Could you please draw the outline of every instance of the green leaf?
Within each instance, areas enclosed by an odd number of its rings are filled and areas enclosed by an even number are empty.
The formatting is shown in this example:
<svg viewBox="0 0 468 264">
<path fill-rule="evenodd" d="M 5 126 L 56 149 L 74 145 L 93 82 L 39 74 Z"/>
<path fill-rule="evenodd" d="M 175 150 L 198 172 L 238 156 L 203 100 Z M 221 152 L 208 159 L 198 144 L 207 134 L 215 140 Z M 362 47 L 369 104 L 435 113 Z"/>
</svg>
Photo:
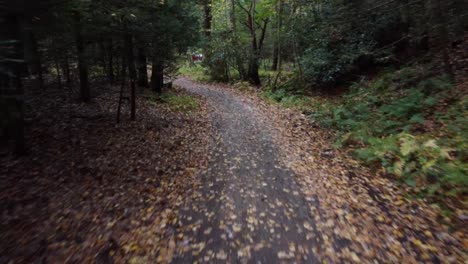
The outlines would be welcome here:
<svg viewBox="0 0 468 264">
<path fill-rule="evenodd" d="M 413 136 L 407 135 L 406 136 L 400 139 L 401 143 L 400 151 L 403 156 L 407 156 L 419 148 L 417 147 L 419 147 Z"/>
<path fill-rule="evenodd" d="M 416 185 L 416 183 L 412 177 L 409 177 L 405 179 L 405 183 L 410 186 L 413 187 L 417 186 Z"/>
<path fill-rule="evenodd" d="M 425 120 L 422 114 L 417 114 L 413 115 L 409 121 L 411 123 L 416 123 L 423 124 Z"/>
</svg>

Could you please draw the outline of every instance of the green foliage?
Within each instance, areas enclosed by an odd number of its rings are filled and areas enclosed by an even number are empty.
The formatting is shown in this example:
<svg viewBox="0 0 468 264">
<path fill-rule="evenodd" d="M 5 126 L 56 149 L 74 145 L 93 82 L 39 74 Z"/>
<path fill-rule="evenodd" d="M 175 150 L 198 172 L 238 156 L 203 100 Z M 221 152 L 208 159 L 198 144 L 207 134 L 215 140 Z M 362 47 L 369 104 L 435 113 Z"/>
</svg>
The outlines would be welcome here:
<svg viewBox="0 0 468 264">
<path fill-rule="evenodd" d="M 178 72 L 183 75 L 199 81 L 205 82 L 210 80 L 210 76 L 206 75 L 206 70 L 202 65 L 197 63 L 195 64 L 185 63 L 179 68 Z"/>
<path fill-rule="evenodd" d="M 429 44 L 436 46 L 434 41 L 441 37 L 434 28 L 446 27 L 446 30 L 455 32 L 463 28 L 467 29 L 467 21 L 458 20 L 450 22 L 444 18 L 434 19 L 433 3 L 426 1 L 415 1 L 405 4 L 400 1 L 388 1 L 384 3 L 377 1 L 313 1 L 303 5 L 295 17 L 292 29 L 289 35 L 293 40 L 302 70 L 298 72 L 299 77 L 311 88 L 322 88 L 345 83 L 356 78 L 357 74 L 365 72 L 380 65 L 397 64 L 422 55 L 429 52 Z M 464 2 L 451 0 L 442 2 L 441 9 L 459 19 L 465 16 L 459 9 L 468 6 Z M 428 35 L 433 37 L 428 41 Z"/>
<path fill-rule="evenodd" d="M 199 101 L 194 97 L 189 95 L 176 93 L 172 91 L 165 92 L 159 95 L 153 92 L 146 90 L 145 95 L 149 100 L 151 102 L 155 104 L 162 104 L 168 107 L 172 111 L 186 112 L 190 112 L 197 111 L 200 107 Z"/>
<path fill-rule="evenodd" d="M 204 50 L 210 52 L 206 52 L 204 57 L 203 64 L 206 68 L 208 74 L 212 80 L 225 82 L 229 80 L 229 64 L 233 59 L 236 55 L 236 51 L 230 41 L 232 41 L 229 36 L 226 32 L 214 32 L 210 41 L 206 43 Z"/>
<path fill-rule="evenodd" d="M 360 59 L 371 58 L 370 49 L 372 47 L 363 41 L 357 44 L 353 44 L 345 43 L 333 49 L 325 46 L 320 48 L 314 47 L 307 50 L 301 58 L 300 62 L 303 68 L 303 77 L 307 83 L 308 86 L 328 87 L 338 83 L 346 79 L 358 67 L 356 64 Z"/>
<path fill-rule="evenodd" d="M 192 112 L 198 110 L 200 106 L 198 101 L 193 96 L 187 95 L 182 95 L 176 94 L 169 92 L 165 92 L 167 93 L 163 93 L 160 97 L 161 102 L 167 105 L 171 110 L 175 111 L 188 112 Z"/>
<path fill-rule="evenodd" d="M 325 126 L 337 131 L 337 146 L 354 148 L 356 157 L 371 166 L 383 168 L 386 173 L 392 174 L 428 197 L 443 197 L 463 194 L 468 191 L 468 151 L 468 120 L 467 97 L 455 98 L 451 95 L 452 87 L 444 76 L 426 78 L 422 68 L 413 67 L 394 72 L 385 73 L 371 83 L 363 81 L 355 83 L 339 103 L 324 102 L 311 99 L 304 100 L 310 103 L 303 104 L 304 99 L 286 90 L 266 91 L 264 95 L 285 105 L 292 104 L 299 109 L 304 106 L 312 113 L 310 116 Z M 450 107 L 444 107 L 447 100 L 452 102 Z"/>
<path fill-rule="evenodd" d="M 262 96 L 268 100 L 279 103 L 281 105 L 287 108 L 292 108 L 297 109 L 305 113 L 309 114 L 313 105 L 317 103 L 310 97 L 305 96 L 301 93 L 293 93 L 286 87 L 282 87 L 276 90 L 268 89 L 262 92 Z"/>
<path fill-rule="evenodd" d="M 426 194 L 431 196 L 437 193 L 443 195 L 447 194 L 454 195 L 467 190 L 468 185 L 468 180 L 466 176 L 468 172 L 468 168 L 467 164 L 454 158 L 451 154 L 454 150 L 445 146 L 443 146 L 434 139 L 427 136 L 416 136 L 406 133 L 402 133 L 379 138 L 371 137 L 368 141 L 368 145 L 356 151 L 357 157 L 368 163 L 379 162 L 386 171 L 402 179 L 409 185 L 423 189 Z M 450 190 L 450 192 L 443 193 L 444 190 Z M 432 188 L 435 186 L 439 188 Z"/>
</svg>

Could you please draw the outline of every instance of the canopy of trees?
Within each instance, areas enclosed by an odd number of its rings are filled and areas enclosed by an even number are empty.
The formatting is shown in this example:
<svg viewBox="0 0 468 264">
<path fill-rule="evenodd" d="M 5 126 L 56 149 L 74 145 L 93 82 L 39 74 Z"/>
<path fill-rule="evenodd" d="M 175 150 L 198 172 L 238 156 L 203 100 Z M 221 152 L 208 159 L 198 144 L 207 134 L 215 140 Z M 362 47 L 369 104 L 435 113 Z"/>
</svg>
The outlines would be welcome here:
<svg viewBox="0 0 468 264">
<path fill-rule="evenodd" d="M 372 70 L 375 66 L 390 65 L 401 65 L 415 58 L 429 53 L 436 54 L 441 52 L 447 74 L 453 75 L 445 49 L 460 40 L 468 25 L 467 8 L 467 1 L 453 0 L 447 1 L 433 0 L 429 1 L 393 0 L 384 1 L 364 0 L 345 1 L 341 0 L 324 1 L 284 0 L 236 0 L 222 1 L 212 0 L 211 34 L 207 38 L 206 48 L 211 53 L 206 63 L 214 79 L 225 80 L 236 78 L 247 80 L 256 85 L 260 84 L 258 73 L 260 64 L 268 64 L 265 69 L 277 70 L 288 64 L 293 64 L 297 79 L 304 87 L 328 87 L 348 81 L 357 74 Z"/>
<path fill-rule="evenodd" d="M 23 97 L 24 77 L 28 76 L 29 88 L 44 92 L 46 82 L 50 83 L 51 79 L 55 79 L 57 84 L 62 86 L 79 80 L 80 100 L 86 102 L 92 101 L 93 93 L 92 80 L 105 80 L 112 84 L 122 85 L 117 120 L 120 120 L 120 105 L 125 98 L 124 94 L 130 94 L 131 118 L 135 119 L 136 114 L 135 95 L 136 86 L 147 87 L 151 84 L 151 89 L 160 94 L 164 81 L 164 76 L 172 72 L 176 56 L 185 52 L 188 46 L 196 41 L 198 37 L 199 9 L 194 1 L 184 0 L 147 1 L 141 0 L 123 1 L 119 0 L 63 1 L 54 0 L 40 1 L 2 1 L 1 20 L 0 94 L 4 95 L 1 100 L 2 137 L 16 137 L 16 152 L 23 152 Z M 148 73 L 151 69 L 151 82 L 148 82 Z"/>
</svg>

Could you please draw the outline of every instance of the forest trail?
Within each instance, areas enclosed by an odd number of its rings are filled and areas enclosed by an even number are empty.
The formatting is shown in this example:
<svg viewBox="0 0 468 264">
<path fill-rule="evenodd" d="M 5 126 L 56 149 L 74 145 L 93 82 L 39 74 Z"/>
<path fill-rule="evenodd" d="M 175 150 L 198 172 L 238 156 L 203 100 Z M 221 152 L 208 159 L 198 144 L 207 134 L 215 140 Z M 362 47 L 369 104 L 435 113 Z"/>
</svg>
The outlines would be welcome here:
<svg viewBox="0 0 468 264">
<path fill-rule="evenodd" d="M 178 224 L 171 229 L 168 247 L 159 251 L 159 257 L 173 263 L 316 263 L 324 262 L 368 263 L 376 261 L 398 263 L 404 257 L 410 264 L 425 261 L 455 263 L 461 261 L 464 236 L 464 231 L 451 232 L 447 226 L 441 225 L 434 210 L 421 200 L 407 198 L 407 194 L 391 180 L 378 176 L 362 167 L 348 155 L 332 147 L 332 136 L 304 115 L 293 110 L 285 109 L 266 102 L 257 95 L 245 93 L 223 84 L 202 84 L 186 78 L 179 78 L 175 84 L 193 94 L 203 97 L 207 104 L 212 125 L 207 166 L 198 173 L 199 182 L 193 185 L 178 213 Z"/>
<path fill-rule="evenodd" d="M 310 202 L 306 201 L 295 179 L 294 173 L 284 165 L 278 153 L 280 146 L 275 143 L 275 131 L 272 126 L 256 107 L 225 89 L 216 89 L 216 86 L 200 84 L 185 78 L 180 78 L 174 83 L 194 94 L 204 96 L 212 110 L 210 114 L 215 132 L 208 168 L 201 173 L 202 181 L 201 186 L 190 194 L 191 198 L 180 212 L 181 227 L 179 241 L 174 258 L 175 263 L 208 262 L 216 261 L 225 262 L 275 263 L 280 260 L 284 260 L 313 263 L 317 262 L 313 251 L 320 242 L 309 207 Z"/>
</svg>

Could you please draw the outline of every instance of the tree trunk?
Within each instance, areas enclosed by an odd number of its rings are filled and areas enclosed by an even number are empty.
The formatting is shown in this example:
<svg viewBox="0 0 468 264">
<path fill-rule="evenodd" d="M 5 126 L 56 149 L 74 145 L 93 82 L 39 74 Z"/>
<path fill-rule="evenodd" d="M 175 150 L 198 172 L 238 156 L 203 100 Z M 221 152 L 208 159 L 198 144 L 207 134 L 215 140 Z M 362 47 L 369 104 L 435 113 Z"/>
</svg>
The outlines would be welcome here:
<svg viewBox="0 0 468 264">
<path fill-rule="evenodd" d="M 273 56 L 271 68 L 272 71 L 277 71 L 278 67 L 278 57 L 279 53 L 278 52 L 278 48 L 277 46 L 278 44 L 276 40 L 273 44 Z"/>
<path fill-rule="evenodd" d="M 436 46 L 441 50 L 442 54 L 442 59 L 444 66 L 444 70 L 448 77 L 451 82 L 455 84 L 455 75 L 452 67 L 450 63 L 450 57 L 448 48 L 448 44 L 450 43 L 446 16 L 446 12 L 444 12 L 444 8 L 443 4 L 441 0 L 433 0 L 432 6 L 437 25 L 436 24 L 437 29 L 436 31 L 437 35 L 435 38 L 436 42 Z"/>
<path fill-rule="evenodd" d="M 108 64 L 107 61 L 107 53 L 105 44 L 105 40 L 101 37 L 100 36 L 98 43 L 98 51 L 99 63 L 102 69 L 103 75 L 104 73 L 107 78 L 108 69 L 107 71 Z"/>
<path fill-rule="evenodd" d="M 125 37 L 125 41 L 126 51 L 127 61 L 129 72 L 131 91 L 130 99 L 131 107 L 131 120 L 133 121 L 135 120 L 136 104 L 136 86 L 135 88 L 136 73 L 134 56 L 133 47 L 133 38 L 131 34 L 126 32 Z"/>
<path fill-rule="evenodd" d="M 113 58 L 113 43 L 112 38 L 109 38 L 108 42 L 107 40 L 107 47 L 108 57 L 107 64 L 108 62 L 107 73 L 109 82 L 112 84 L 114 83 L 114 77 Z"/>
<path fill-rule="evenodd" d="M 60 70 L 60 66 L 58 65 L 60 65 L 58 61 L 60 59 L 56 58 L 55 60 L 55 64 L 57 73 L 57 81 L 59 88 L 63 88 L 62 85 L 61 75 Z"/>
<path fill-rule="evenodd" d="M 239 40 L 237 30 L 236 9 L 236 5 L 235 0 L 231 0 L 231 10 L 230 14 L 231 18 L 231 24 L 234 37 L 233 44 L 234 48 L 236 52 L 237 53 L 239 49 Z M 248 80 L 247 74 L 245 72 L 244 66 L 240 57 L 239 54 L 236 54 L 235 59 L 236 64 L 239 74 L 239 78 L 244 81 Z"/>
<path fill-rule="evenodd" d="M 157 93 L 161 95 L 164 82 L 164 78 L 163 74 L 164 70 L 163 64 L 155 58 L 153 58 L 152 66 L 151 85 L 151 89 L 155 91 Z"/>
<path fill-rule="evenodd" d="M 79 12 L 75 12 L 74 16 L 75 20 L 75 39 L 77 51 L 78 63 L 79 74 L 80 84 L 80 94 L 82 102 L 89 102 L 91 98 L 88 80 L 88 68 L 86 59 L 85 48 L 82 33 L 81 22 L 81 18 Z"/>
<path fill-rule="evenodd" d="M 251 40 L 251 51 L 249 63 L 248 74 L 248 78 L 250 83 L 256 86 L 260 86 L 261 84 L 259 74 L 259 70 L 261 54 L 262 49 L 266 34 L 266 30 L 269 20 L 269 18 L 263 19 L 263 26 L 259 29 L 261 29 L 261 34 L 259 40 L 257 37 L 257 25 L 261 26 L 256 22 L 255 17 L 256 13 L 256 0 L 253 0 L 250 5 L 249 9 L 246 8 L 239 4 L 242 10 L 246 13 L 247 19 L 245 24 L 250 32 Z"/>
<path fill-rule="evenodd" d="M 118 123 L 120 122 L 121 108 L 124 97 L 124 94 L 123 94 L 125 86 L 126 80 L 126 61 L 125 57 L 127 56 L 121 56 L 122 60 L 121 77 L 121 85 L 120 89 L 118 105 L 117 112 L 117 118 L 116 122 Z"/>
<path fill-rule="evenodd" d="M 24 35 L 24 53 L 26 61 L 28 65 L 29 73 L 34 76 L 34 82 L 35 86 L 39 89 L 44 89 L 43 82 L 43 76 L 42 71 L 41 56 L 36 38 L 29 18 L 23 19 Z"/>
<path fill-rule="evenodd" d="M 149 86 L 148 81 L 147 64 L 147 60 L 144 48 L 143 47 L 139 47 L 138 50 L 138 86 L 143 87 L 147 87 Z"/>
<path fill-rule="evenodd" d="M 210 37 L 211 35 L 211 29 L 212 17 L 212 13 L 211 0 L 204 0 L 203 9 L 204 7 L 204 17 L 203 28 L 204 34 L 206 37 Z"/>
<path fill-rule="evenodd" d="M 0 113 L 3 116 L 7 117 L 7 123 L 6 127 L 1 127 L 9 139 L 13 138 L 15 142 L 14 149 L 15 154 L 22 155 L 26 153 L 24 130 L 24 92 L 21 80 L 21 76 L 24 64 L 24 51 L 20 26 L 20 18 L 16 15 L 10 14 L 4 16 L 2 21 L 0 21 L 0 38 L 3 40 L 16 40 L 16 42 L 8 43 L 0 43 L 2 47 L 0 50 L 2 56 L 11 60 L 0 60 L 0 68 L 5 69 L 0 72 L 0 95 L 6 95 L 5 101 L 10 107 L 6 113 Z M 12 52 L 7 53 L 7 50 Z"/>
<path fill-rule="evenodd" d="M 263 44 L 265 37 L 268 20 L 264 20 L 264 25 L 262 29 L 260 38 L 257 45 L 257 39 L 254 27 L 253 26 L 253 21 L 252 24 L 251 23 L 252 27 L 251 33 L 252 37 L 252 56 L 249 67 L 249 79 L 252 84 L 256 86 L 260 86 L 261 85 L 261 81 L 259 75 L 259 68 L 261 52 L 263 45 Z M 252 22 L 253 20 L 253 15 L 252 17 Z"/>
<path fill-rule="evenodd" d="M 251 83 L 252 84 L 256 86 L 260 86 L 261 84 L 260 78 L 259 75 L 259 63 L 258 58 L 255 54 L 253 59 L 252 57 L 249 67 L 249 80 Z"/>
<path fill-rule="evenodd" d="M 260 86 L 261 82 L 259 76 L 259 66 L 258 55 L 259 53 L 258 48 L 256 31 L 255 24 L 255 0 L 253 0 L 250 9 L 247 15 L 247 24 L 249 28 L 251 37 L 251 51 L 249 64 L 248 69 L 249 82 L 256 86 Z"/>
<path fill-rule="evenodd" d="M 66 53 L 64 57 L 63 66 L 63 72 L 65 76 L 67 84 L 70 84 L 71 82 L 70 66 L 69 63 L 68 53 Z"/>
<path fill-rule="evenodd" d="M 280 0 L 278 1 L 277 10 L 277 20 L 278 18 L 277 25 L 277 33 L 276 38 L 274 42 L 274 45 L 273 58 L 271 70 L 273 71 L 277 71 L 278 69 L 278 62 L 280 54 L 281 29 L 282 25 L 282 16 L 283 2 L 284 1 Z"/>
</svg>

